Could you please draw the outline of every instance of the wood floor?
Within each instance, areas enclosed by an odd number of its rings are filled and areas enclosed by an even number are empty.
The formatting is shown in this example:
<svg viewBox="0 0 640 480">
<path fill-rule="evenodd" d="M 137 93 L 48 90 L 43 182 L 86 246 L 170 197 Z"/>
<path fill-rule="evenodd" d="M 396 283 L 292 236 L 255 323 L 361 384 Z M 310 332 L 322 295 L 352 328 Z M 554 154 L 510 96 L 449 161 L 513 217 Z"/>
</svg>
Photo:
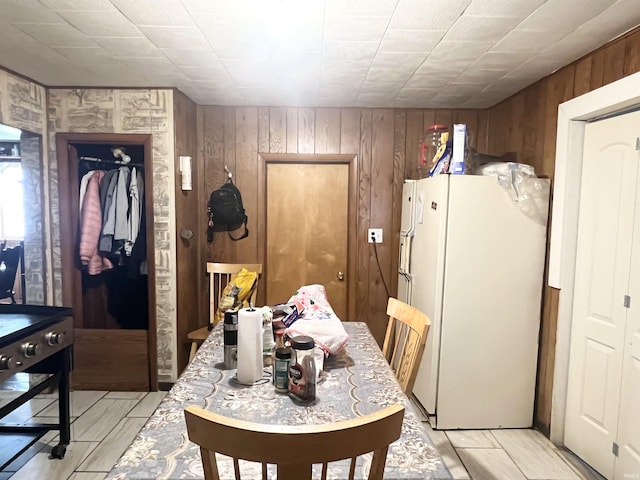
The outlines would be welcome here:
<svg viewBox="0 0 640 480">
<path fill-rule="evenodd" d="M 63 460 L 48 459 L 51 447 L 56 444 L 57 432 L 50 432 L 29 451 L 0 474 L 0 479 L 25 480 L 43 479 L 52 480 L 103 480 L 163 398 L 167 392 L 137 392 L 75 391 L 71 395 L 72 441 Z M 454 479 L 497 480 L 602 480 L 599 476 L 592 474 L 576 459 L 556 448 L 546 437 L 533 430 L 439 431 L 433 431 L 425 422 L 434 443 Z M 57 422 L 57 395 L 43 393 L 2 419 L 2 423 L 27 422 L 31 419 L 41 422 Z M 11 395 L 4 390 L 1 396 Z"/>
</svg>

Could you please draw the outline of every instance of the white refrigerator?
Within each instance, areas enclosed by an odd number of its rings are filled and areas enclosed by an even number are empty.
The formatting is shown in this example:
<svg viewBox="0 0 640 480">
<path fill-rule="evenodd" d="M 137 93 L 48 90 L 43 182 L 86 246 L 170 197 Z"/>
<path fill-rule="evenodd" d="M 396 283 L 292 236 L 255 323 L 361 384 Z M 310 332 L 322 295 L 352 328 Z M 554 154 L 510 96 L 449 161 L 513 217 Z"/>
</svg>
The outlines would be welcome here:
<svg viewBox="0 0 640 480">
<path fill-rule="evenodd" d="M 533 414 L 546 240 L 549 180 L 535 179 L 539 194 L 534 204 L 532 198 L 519 197 L 515 202 L 513 192 L 503 188 L 495 177 L 468 175 L 440 175 L 435 177 L 404 182 L 400 240 L 398 298 L 424 312 L 432 321 L 414 389 L 414 395 L 428 413 L 433 427 L 440 429 L 477 429 L 531 427 Z"/>
</svg>

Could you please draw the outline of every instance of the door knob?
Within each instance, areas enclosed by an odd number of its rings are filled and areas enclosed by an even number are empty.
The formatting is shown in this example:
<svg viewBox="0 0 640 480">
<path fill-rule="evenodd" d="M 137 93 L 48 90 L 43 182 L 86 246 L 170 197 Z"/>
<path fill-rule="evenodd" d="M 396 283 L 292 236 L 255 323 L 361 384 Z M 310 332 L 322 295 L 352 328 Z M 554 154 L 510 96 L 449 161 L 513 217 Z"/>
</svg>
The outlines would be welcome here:
<svg viewBox="0 0 640 480">
<path fill-rule="evenodd" d="M 340 271 L 337 273 L 337 277 L 339 281 L 343 281 L 344 279 L 344 272 Z"/>
<path fill-rule="evenodd" d="M 192 238 L 194 234 L 192 230 L 188 229 L 181 229 L 180 232 L 180 237 L 186 240 L 188 240 Z"/>
</svg>

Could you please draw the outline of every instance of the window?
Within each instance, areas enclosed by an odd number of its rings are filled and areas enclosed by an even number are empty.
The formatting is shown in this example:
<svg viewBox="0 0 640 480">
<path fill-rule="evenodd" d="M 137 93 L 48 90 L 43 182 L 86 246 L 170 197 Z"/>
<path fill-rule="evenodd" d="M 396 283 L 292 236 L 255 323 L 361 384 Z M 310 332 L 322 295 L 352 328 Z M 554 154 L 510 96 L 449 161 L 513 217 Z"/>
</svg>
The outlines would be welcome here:
<svg viewBox="0 0 640 480">
<path fill-rule="evenodd" d="M 0 240 L 24 240 L 24 214 L 23 191 L 23 180 L 22 167 L 20 162 L 12 161 L 0 161 Z"/>
</svg>

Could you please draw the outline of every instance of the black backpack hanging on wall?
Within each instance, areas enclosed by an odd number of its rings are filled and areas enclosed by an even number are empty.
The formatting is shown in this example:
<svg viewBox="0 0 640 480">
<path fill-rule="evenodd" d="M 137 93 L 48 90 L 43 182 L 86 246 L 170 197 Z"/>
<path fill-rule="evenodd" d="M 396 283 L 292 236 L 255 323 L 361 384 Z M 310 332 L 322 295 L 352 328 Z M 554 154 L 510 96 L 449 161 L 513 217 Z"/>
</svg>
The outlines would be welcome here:
<svg viewBox="0 0 640 480">
<path fill-rule="evenodd" d="M 238 241 L 248 236 L 247 219 L 242 201 L 241 193 L 230 179 L 218 189 L 212 192 L 208 204 L 208 214 L 209 216 L 207 238 L 209 244 L 213 241 L 214 232 L 219 231 L 225 231 L 230 232 L 239 228 L 244 225 L 244 233 L 239 237 L 235 238 L 228 232 L 229 238 L 234 241 Z"/>
</svg>

